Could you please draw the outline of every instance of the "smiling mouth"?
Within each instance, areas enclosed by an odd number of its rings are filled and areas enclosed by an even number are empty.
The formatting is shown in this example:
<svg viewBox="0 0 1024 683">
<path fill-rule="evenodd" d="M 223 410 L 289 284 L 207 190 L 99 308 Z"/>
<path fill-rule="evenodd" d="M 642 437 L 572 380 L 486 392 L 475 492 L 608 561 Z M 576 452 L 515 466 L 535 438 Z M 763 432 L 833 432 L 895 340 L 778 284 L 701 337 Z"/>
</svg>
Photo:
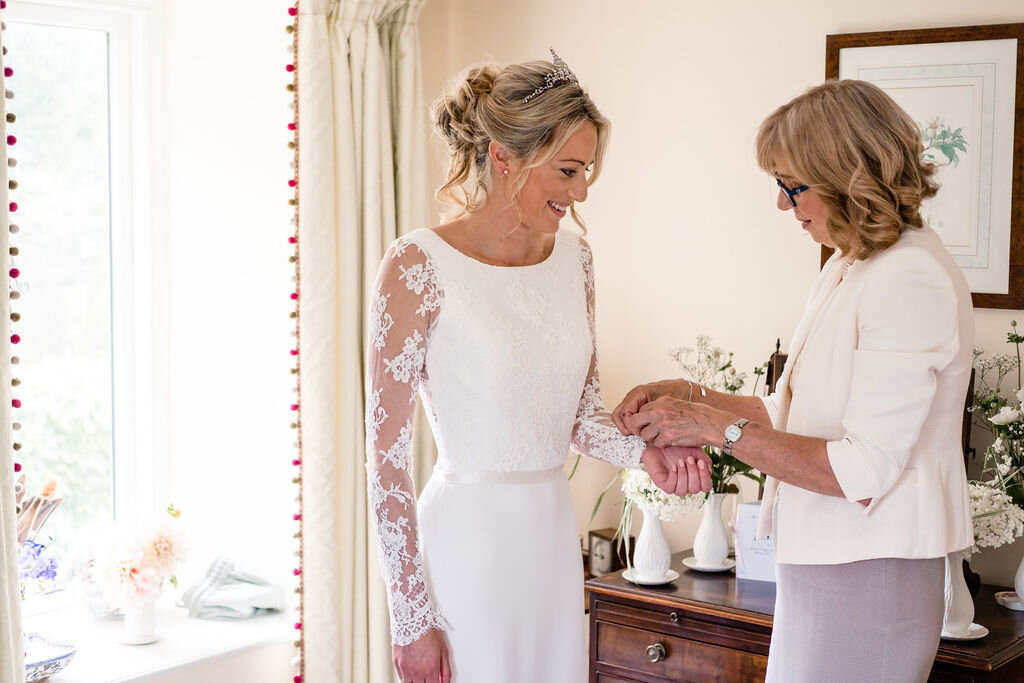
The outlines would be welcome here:
<svg viewBox="0 0 1024 683">
<path fill-rule="evenodd" d="M 559 217 L 563 217 L 566 213 L 569 204 L 560 204 L 556 202 L 552 201 L 546 202 Z"/>
</svg>

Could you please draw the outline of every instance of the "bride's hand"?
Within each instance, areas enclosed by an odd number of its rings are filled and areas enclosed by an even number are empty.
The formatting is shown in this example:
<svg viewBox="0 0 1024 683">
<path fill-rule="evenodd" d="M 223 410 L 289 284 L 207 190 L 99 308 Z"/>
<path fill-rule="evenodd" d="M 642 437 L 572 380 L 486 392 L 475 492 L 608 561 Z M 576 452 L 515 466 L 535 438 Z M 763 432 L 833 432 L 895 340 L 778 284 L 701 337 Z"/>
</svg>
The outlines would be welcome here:
<svg viewBox="0 0 1024 683">
<path fill-rule="evenodd" d="M 677 495 L 685 495 L 711 491 L 712 486 L 710 457 L 701 448 L 672 446 L 664 448 L 648 445 L 641 457 L 645 470 L 651 478 L 653 483 L 667 492 Z"/>
<path fill-rule="evenodd" d="M 451 679 L 450 657 L 443 633 L 436 629 L 431 629 L 418 639 L 405 646 L 393 645 L 393 661 L 402 683 L 450 683 Z"/>
</svg>

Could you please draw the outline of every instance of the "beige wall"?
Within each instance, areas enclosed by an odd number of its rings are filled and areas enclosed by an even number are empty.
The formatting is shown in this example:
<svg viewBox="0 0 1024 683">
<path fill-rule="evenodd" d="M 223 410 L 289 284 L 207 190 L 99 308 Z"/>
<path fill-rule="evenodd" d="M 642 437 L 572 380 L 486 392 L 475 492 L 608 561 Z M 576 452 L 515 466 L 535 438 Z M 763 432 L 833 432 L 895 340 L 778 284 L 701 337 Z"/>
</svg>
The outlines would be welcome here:
<svg viewBox="0 0 1024 683">
<path fill-rule="evenodd" d="M 729 0 L 717 3 L 665 0 L 630 3 L 612 0 L 431 0 L 421 22 L 426 100 L 438 95 L 445 80 L 469 63 L 491 58 L 501 63 L 546 57 L 549 44 L 570 64 L 614 126 L 605 172 L 583 208 L 597 265 L 599 348 L 605 400 L 612 406 L 635 383 L 677 374 L 665 351 L 705 334 L 736 354 L 737 367 L 748 370 L 767 358 L 780 336 L 785 350 L 818 267 L 818 250 L 789 214 L 775 210 L 775 184 L 753 163 L 752 144 L 757 125 L 772 109 L 824 78 L 825 35 L 839 33 L 1024 21 L 1024 5 L 1018 0 L 936 0 L 922 1 L 862 0 L 856 3 L 822 0 L 777 3 Z M 609 466 L 587 460 L 573 483 L 581 531 L 585 530 L 594 498 L 615 471 Z M 1002 351 L 1008 322 L 1021 312 L 978 310 L 977 345 Z M 1011 583 L 1016 561 L 993 553 L 980 561 L 986 580 Z M 695 514 L 666 528 L 675 549 L 689 548 L 700 516 Z M 620 496 L 609 498 L 592 527 L 615 526 Z M 440 178 L 440 162 L 430 172 Z"/>
</svg>

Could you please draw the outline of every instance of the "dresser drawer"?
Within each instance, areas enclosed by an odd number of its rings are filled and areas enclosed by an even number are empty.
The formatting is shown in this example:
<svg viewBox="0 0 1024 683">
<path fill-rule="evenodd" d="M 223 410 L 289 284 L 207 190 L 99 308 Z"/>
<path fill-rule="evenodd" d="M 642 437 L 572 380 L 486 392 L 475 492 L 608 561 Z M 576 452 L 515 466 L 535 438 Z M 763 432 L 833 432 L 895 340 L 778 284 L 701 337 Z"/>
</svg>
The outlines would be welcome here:
<svg viewBox="0 0 1024 683">
<path fill-rule="evenodd" d="M 635 606 L 627 603 L 597 599 L 592 604 L 594 619 L 653 632 L 767 656 L 771 637 L 771 626 L 757 623 L 744 623 L 737 620 L 682 607 L 676 608 L 658 605 Z"/>
<path fill-rule="evenodd" d="M 767 663 L 767 656 L 732 650 L 728 648 L 606 622 L 595 621 L 596 633 L 595 666 L 598 673 L 617 674 L 628 677 L 630 671 L 643 674 L 642 681 L 651 677 L 680 682 L 706 683 L 712 681 L 751 682 L 764 680 Z M 613 677 L 604 679 L 599 675 L 597 680 L 618 680 Z"/>
</svg>

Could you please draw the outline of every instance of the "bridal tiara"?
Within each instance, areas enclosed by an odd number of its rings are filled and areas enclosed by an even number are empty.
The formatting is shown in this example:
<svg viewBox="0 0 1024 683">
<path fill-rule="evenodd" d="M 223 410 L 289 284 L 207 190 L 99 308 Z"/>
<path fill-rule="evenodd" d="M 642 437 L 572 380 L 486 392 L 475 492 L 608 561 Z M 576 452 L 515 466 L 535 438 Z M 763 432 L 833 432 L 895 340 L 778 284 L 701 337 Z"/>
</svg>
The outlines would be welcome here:
<svg viewBox="0 0 1024 683">
<path fill-rule="evenodd" d="M 553 69 L 545 75 L 545 82 L 543 86 L 539 87 L 523 99 L 523 104 L 528 103 L 533 98 L 563 82 L 579 83 L 577 77 L 568 66 L 555 52 L 553 48 L 549 48 L 552 56 Z"/>
</svg>

